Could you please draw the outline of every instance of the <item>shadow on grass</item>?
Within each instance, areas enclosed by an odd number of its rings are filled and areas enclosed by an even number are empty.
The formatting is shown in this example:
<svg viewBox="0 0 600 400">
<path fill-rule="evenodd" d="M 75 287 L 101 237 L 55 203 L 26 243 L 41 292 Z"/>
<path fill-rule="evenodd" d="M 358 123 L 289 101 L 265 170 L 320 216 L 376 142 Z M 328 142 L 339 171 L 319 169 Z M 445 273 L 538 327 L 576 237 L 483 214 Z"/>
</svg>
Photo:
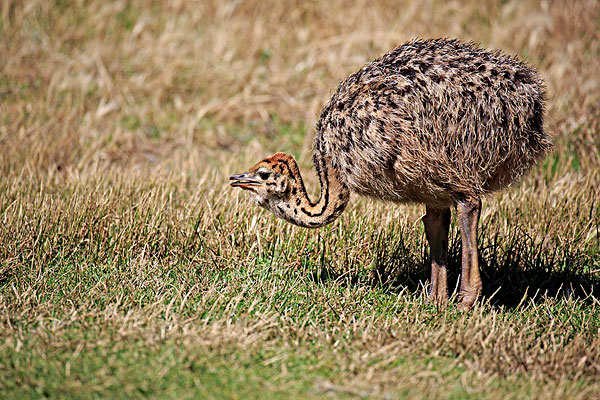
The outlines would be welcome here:
<svg viewBox="0 0 600 400">
<path fill-rule="evenodd" d="M 549 250 L 547 243 L 538 243 L 520 229 L 513 229 L 509 236 L 489 232 L 484 225 L 480 230 L 479 254 L 480 268 L 483 285 L 483 296 L 489 299 L 492 305 L 513 308 L 519 305 L 526 297 L 528 301 L 539 302 L 543 296 L 574 298 L 592 302 L 589 293 L 598 298 L 600 290 L 600 277 L 593 264 L 593 256 L 566 247 Z M 374 244 L 376 256 L 374 267 L 369 274 L 354 272 L 350 274 L 333 270 L 325 264 L 311 274 L 313 280 L 322 282 L 338 279 L 345 276 L 344 281 L 350 284 L 362 283 L 382 287 L 394 293 L 404 288 L 414 292 L 423 289 L 430 277 L 428 248 L 422 242 L 420 249 L 406 239 L 408 235 L 381 234 Z M 451 234 L 448 258 L 448 286 L 450 293 L 458 290 L 461 266 L 461 248 L 460 233 L 455 229 Z M 361 269 L 350 268 L 355 272 Z"/>
</svg>

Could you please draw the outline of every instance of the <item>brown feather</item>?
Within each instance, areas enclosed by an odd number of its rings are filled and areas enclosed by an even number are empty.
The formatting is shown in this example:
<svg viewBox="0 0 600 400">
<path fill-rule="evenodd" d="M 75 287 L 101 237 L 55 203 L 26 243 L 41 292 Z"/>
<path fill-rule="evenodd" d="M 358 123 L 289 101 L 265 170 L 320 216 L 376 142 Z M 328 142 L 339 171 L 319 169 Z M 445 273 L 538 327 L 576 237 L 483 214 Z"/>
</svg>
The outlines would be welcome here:
<svg viewBox="0 0 600 400">
<path fill-rule="evenodd" d="M 333 96 L 324 106 L 319 120 L 314 144 L 315 160 L 327 156 L 344 184 L 359 194 L 397 202 L 417 202 L 440 207 L 451 205 L 464 196 L 480 197 L 509 185 L 523 175 L 552 147 L 551 138 L 543 131 L 544 85 L 534 69 L 498 51 L 490 52 L 455 40 L 438 39 L 424 41 L 418 40 L 402 45 L 367 64 L 341 82 Z"/>
</svg>

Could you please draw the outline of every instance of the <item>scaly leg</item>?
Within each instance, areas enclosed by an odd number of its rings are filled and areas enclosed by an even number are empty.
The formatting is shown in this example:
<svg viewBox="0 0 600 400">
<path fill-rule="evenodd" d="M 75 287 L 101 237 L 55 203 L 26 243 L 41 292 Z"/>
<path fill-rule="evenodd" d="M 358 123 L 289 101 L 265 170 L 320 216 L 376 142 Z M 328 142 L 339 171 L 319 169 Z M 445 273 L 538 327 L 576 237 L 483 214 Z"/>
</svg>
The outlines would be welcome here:
<svg viewBox="0 0 600 400">
<path fill-rule="evenodd" d="M 425 227 L 426 237 L 428 241 L 430 249 L 431 265 L 431 284 L 428 299 L 438 305 L 447 302 L 448 298 L 447 283 L 447 267 L 448 237 L 450 222 L 450 209 L 437 209 L 426 206 L 426 214 L 423 218 L 423 222 Z"/>
<path fill-rule="evenodd" d="M 459 308 L 464 311 L 471 309 L 481 293 L 482 285 L 481 281 L 478 261 L 477 238 L 477 229 L 481 206 L 481 200 L 477 198 L 466 198 L 459 201 L 457 205 L 458 218 L 461 232 L 462 250 L 462 267 L 460 296 L 461 302 Z"/>
</svg>

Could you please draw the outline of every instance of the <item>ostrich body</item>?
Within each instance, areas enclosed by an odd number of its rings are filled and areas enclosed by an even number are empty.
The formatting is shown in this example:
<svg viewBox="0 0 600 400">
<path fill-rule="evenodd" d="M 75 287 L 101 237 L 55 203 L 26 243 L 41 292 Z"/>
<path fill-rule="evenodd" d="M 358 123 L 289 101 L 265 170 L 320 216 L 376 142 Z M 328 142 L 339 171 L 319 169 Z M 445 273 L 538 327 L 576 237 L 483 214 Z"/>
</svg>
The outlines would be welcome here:
<svg viewBox="0 0 600 400">
<path fill-rule="evenodd" d="M 498 51 L 491 52 L 455 40 L 437 39 L 424 41 L 416 40 L 402 45 L 367 64 L 341 82 L 332 97 L 323 107 L 316 129 L 313 148 L 313 161 L 321 186 L 320 198 L 314 202 L 309 198 L 296 162 L 292 156 L 278 153 L 257 163 L 248 172 L 231 176 L 232 186 L 248 190 L 253 201 L 287 221 L 303 227 L 316 228 L 332 222 L 344 211 L 352 192 L 397 203 L 418 202 L 426 205 L 426 214 L 423 219 L 431 257 L 431 277 L 429 298 L 437 303 L 447 302 L 447 250 L 451 207 L 456 206 L 462 241 L 461 308 L 470 309 L 481 292 L 477 247 L 477 229 L 482 197 L 507 186 L 527 172 L 552 146 L 551 139 L 543 130 L 544 84 L 534 69 Z"/>
</svg>

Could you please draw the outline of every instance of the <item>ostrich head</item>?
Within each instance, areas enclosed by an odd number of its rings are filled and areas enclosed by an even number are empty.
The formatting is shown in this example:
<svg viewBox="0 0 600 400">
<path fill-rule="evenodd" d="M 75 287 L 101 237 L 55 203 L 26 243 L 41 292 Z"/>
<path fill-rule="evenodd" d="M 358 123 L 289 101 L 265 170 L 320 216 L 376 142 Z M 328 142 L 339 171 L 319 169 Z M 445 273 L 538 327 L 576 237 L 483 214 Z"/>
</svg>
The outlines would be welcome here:
<svg viewBox="0 0 600 400">
<path fill-rule="evenodd" d="M 295 160 L 290 156 L 283 153 L 276 153 L 276 154 L 259 162 L 253 166 L 246 172 L 233 175 L 230 178 L 232 187 L 238 187 L 249 192 L 251 200 L 256 204 L 267 209 L 277 215 L 281 216 L 277 206 L 281 209 L 285 209 L 285 204 L 292 203 L 291 194 L 291 190 L 292 184 L 291 182 L 296 180 L 290 177 L 291 172 L 290 168 L 291 162 L 295 167 Z M 297 193 L 296 189 L 293 193 Z"/>
</svg>

